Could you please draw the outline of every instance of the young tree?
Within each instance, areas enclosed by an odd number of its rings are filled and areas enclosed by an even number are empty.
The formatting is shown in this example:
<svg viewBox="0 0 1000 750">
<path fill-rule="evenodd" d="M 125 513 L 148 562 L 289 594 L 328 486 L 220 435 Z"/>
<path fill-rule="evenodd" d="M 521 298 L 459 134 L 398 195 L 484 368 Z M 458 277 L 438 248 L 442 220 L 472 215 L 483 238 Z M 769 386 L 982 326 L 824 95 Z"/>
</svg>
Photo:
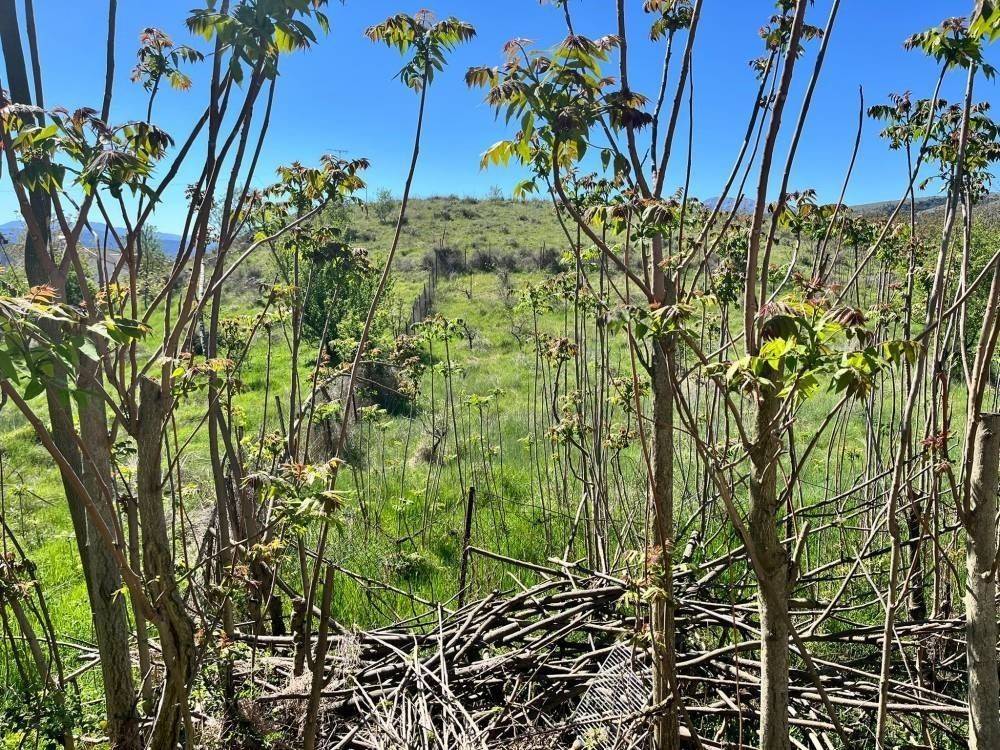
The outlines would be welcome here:
<svg viewBox="0 0 1000 750">
<path fill-rule="evenodd" d="M 396 210 L 397 205 L 391 191 L 387 188 L 382 188 L 377 191 L 375 200 L 371 204 L 372 211 L 380 224 L 387 224 Z"/>
<path fill-rule="evenodd" d="M 190 723 L 189 695 L 199 667 L 194 617 L 209 627 L 216 615 L 200 607 L 191 611 L 184 579 L 177 573 L 163 498 L 165 430 L 177 407 L 177 365 L 203 308 L 217 315 L 222 286 L 242 260 L 264 243 L 256 240 L 239 258 L 230 258 L 267 128 L 254 129 L 254 116 L 269 85 L 269 108 L 280 55 L 312 44 L 317 39 L 310 23 L 326 28 L 325 1 L 229 4 L 228 0 L 191 12 L 189 28 L 215 44 L 206 107 L 180 145 L 152 123 L 159 80 L 166 75 L 175 87 L 187 88 L 188 79 L 176 66 L 201 59 L 197 53 L 178 53 L 163 33 L 145 30 L 135 78 L 150 92 L 146 120 L 111 124 L 117 2 L 110 0 L 106 89 L 101 109 L 44 110 L 33 17 L 26 22 L 35 90 L 32 97 L 21 39 L 22 29 L 12 0 L 2 6 L 3 47 L 11 99 L 0 109 L 0 135 L 8 178 L 29 230 L 25 266 L 36 299 L 52 299 L 31 334 L 43 347 L 27 346 L 17 371 L 5 370 L 0 382 L 5 397 L 22 413 L 60 470 L 76 534 L 100 653 L 110 742 L 115 748 L 174 747 Z M 205 156 L 189 208 L 183 244 L 167 279 L 141 302 L 142 238 L 157 204 L 198 141 Z M 61 312 L 69 278 L 85 279 L 88 262 L 79 239 L 94 213 L 110 227 L 118 259 L 95 290 L 80 284 L 84 312 Z M 124 589 L 136 612 L 144 694 L 155 673 L 149 667 L 143 622 L 155 626 L 163 659 L 163 682 L 146 732 L 139 727 Z M 117 481 L 123 474 L 111 437 L 134 441 L 137 460 L 134 484 Z M 163 312 L 162 337 L 152 352 L 140 346 L 158 312 Z M 215 195 L 222 194 L 223 218 L 219 237 L 209 237 Z M 47 414 L 36 413 L 30 398 L 46 395 Z M 318 213 L 319 208 L 277 230 L 278 236 Z M 127 525 L 117 513 L 122 504 L 130 509 Z M 208 264 L 210 246 L 214 244 L 214 267 Z"/>
<path fill-rule="evenodd" d="M 143 305 L 148 306 L 153 294 L 162 287 L 163 283 L 170 275 L 171 265 L 165 253 L 156 227 L 150 225 L 144 227 L 137 243 L 137 275 L 140 283 Z"/>
<path fill-rule="evenodd" d="M 386 289 L 401 235 L 420 152 L 428 90 L 436 73 L 444 69 L 447 53 L 476 35 L 472 26 L 453 17 L 437 21 L 429 11 L 424 10 L 413 16 L 398 14 L 366 30 L 365 35 L 374 42 L 396 49 L 408 58 L 399 75 L 401 82 L 419 95 L 413 150 L 401 200 L 393 238 L 383 269 L 374 291 L 351 367 L 342 410 L 341 424 L 335 448 L 335 457 L 340 458 L 346 445 L 349 415 L 358 381 L 362 359 L 366 354 L 379 306 Z M 316 746 L 317 722 L 321 692 L 325 677 L 323 667 L 328 646 L 327 629 L 333 583 L 333 567 L 327 567 L 320 610 L 320 632 L 316 650 L 316 662 L 320 665 L 314 670 L 304 726 L 304 748 L 311 750 Z M 324 521 L 320 534 L 315 571 L 307 588 L 306 605 L 311 607 L 330 526 Z"/>
<path fill-rule="evenodd" d="M 514 139 L 495 144 L 484 154 L 483 165 L 504 164 L 515 158 L 536 173 L 514 189 L 514 199 L 545 188 L 556 204 L 600 250 L 610 265 L 627 276 L 626 289 L 635 286 L 652 312 L 669 310 L 677 301 L 679 281 L 664 252 L 664 235 L 673 232 L 681 215 L 676 204 L 663 198 L 664 185 L 701 8 L 700 0 L 690 2 L 646 3 L 653 20 L 653 39 L 667 38 L 663 80 L 654 116 L 643 110 L 649 99 L 630 89 L 625 3 L 617 2 L 618 35 L 591 40 L 573 33 L 569 3 L 563 3 L 569 34 L 551 56 L 529 49 L 523 40 L 512 40 L 505 49 L 506 59 L 503 67 L 470 69 L 466 82 L 488 89 L 487 101 L 509 120 L 518 117 L 522 128 Z M 655 729 L 657 748 L 679 747 L 672 569 L 674 518 L 673 396 L 671 382 L 676 340 L 665 332 L 653 339 L 649 374 L 653 391 L 652 450 L 647 454 L 653 537 L 650 547 L 650 581 L 657 593 L 652 604 L 652 632 L 655 669 L 653 701 L 659 713 Z M 600 154 L 605 167 L 614 166 L 615 208 L 589 207 L 587 195 L 571 195 L 576 178 L 575 167 L 587 153 L 592 132 L 606 133 L 608 139 Z M 633 238 L 648 240 L 652 249 L 641 277 L 592 227 L 594 217 L 615 225 L 629 243 Z M 662 145 L 657 135 L 675 34 L 689 30 L 674 102 Z M 619 51 L 620 89 L 612 88 L 614 82 L 602 76 L 601 66 L 616 47 Z M 637 135 L 646 128 L 651 130 L 648 151 L 652 158 L 647 163 L 637 145 Z M 619 145 L 618 137 L 625 137 L 626 145 Z"/>
</svg>

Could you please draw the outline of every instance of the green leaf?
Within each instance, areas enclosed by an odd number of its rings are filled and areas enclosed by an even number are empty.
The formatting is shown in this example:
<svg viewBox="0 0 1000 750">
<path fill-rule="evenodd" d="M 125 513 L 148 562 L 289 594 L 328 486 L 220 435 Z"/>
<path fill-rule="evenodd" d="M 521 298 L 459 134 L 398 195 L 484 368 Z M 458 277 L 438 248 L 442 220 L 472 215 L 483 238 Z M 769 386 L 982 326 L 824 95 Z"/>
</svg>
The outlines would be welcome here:
<svg viewBox="0 0 1000 750">
<path fill-rule="evenodd" d="M 81 355 L 94 362 L 99 361 L 99 355 L 96 347 L 93 342 L 85 338 L 77 347 L 77 349 Z"/>
<path fill-rule="evenodd" d="M 514 143 L 506 140 L 497 142 L 492 146 L 482 155 L 481 166 L 484 169 L 491 165 L 503 166 L 507 166 L 515 151 Z"/>
<path fill-rule="evenodd" d="M 34 379 L 29 382 L 24 391 L 23 396 L 25 400 L 31 400 L 43 393 L 45 389 L 44 383 L 38 379 Z"/>
</svg>

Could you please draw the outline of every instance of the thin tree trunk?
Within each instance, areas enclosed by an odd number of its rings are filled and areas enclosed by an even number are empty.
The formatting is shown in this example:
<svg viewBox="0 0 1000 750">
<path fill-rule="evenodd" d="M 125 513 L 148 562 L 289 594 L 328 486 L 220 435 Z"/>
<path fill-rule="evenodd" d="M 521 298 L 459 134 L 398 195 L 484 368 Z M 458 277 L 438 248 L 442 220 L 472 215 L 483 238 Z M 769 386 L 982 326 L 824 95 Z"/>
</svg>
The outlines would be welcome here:
<svg viewBox="0 0 1000 750">
<path fill-rule="evenodd" d="M 63 483 L 91 605 L 103 676 L 109 740 L 113 749 L 124 750 L 140 747 L 139 726 L 134 704 L 135 696 L 129 655 L 127 622 L 124 618 L 124 606 L 115 594 L 121 587 L 120 574 L 104 541 L 91 542 L 92 536 L 83 501 L 64 479 Z M 12 101 L 23 104 L 32 102 L 15 0 L 0 0 L 0 31 L 9 91 Z M 76 431 L 68 399 L 64 397 L 65 379 L 58 374 L 46 387 L 46 399 L 53 442 L 78 476 L 93 475 L 93 470 L 85 472 L 81 453 L 74 437 Z M 64 279 L 51 279 L 41 256 L 49 250 L 29 233 L 25 240 L 24 266 L 26 278 L 31 286 L 47 284 L 64 291 Z M 37 191 L 30 194 L 31 213 L 44 235 L 48 234 L 51 204 L 46 193 Z M 81 413 L 81 431 L 87 430 L 92 423 L 83 409 Z M 59 336 L 58 329 L 45 325 L 46 331 L 55 342 Z M 102 513 L 108 521 L 112 512 L 105 501 L 101 506 Z M 99 493 L 92 496 L 97 499 L 104 497 Z M 100 461 L 111 458 L 107 453 Z M 106 426 L 103 441 L 107 442 Z"/>
<path fill-rule="evenodd" d="M 997 502 L 998 468 L 1000 461 L 1000 414 L 983 414 L 975 437 L 971 478 L 971 507 L 966 525 L 969 533 L 967 544 L 967 580 L 965 598 L 967 622 L 967 655 L 969 682 L 968 698 L 969 708 L 969 750 L 992 750 L 1000 747 L 1000 681 L 998 677 L 997 640 L 997 588 L 995 562 L 997 554 Z"/>
<path fill-rule="evenodd" d="M 327 565 L 321 604 L 321 613 L 315 659 L 312 675 L 310 692 L 304 724 L 303 733 L 303 750 L 315 750 L 316 746 L 318 723 L 318 718 L 322 688 L 325 683 L 326 656 L 328 651 L 329 617 L 334 581 L 334 567 Z"/>
<path fill-rule="evenodd" d="M 779 446 L 774 434 L 774 424 L 779 402 L 772 394 L 761 394 L 756 417 L 756 435 L 752 453 L 753 471 L 750 481 L 751 506 L 748 530 L 760 557 L 758 574 L 761 639 L 760 749 L 765 750 L 786 750 L 790 748 L 788 713 L 789 685 L 789 556 L 778 534 L 777 520 L 779 505 L 776 484 Z"/>
<path fill-rule="evenodd" d="M 152 664 L 146 618 L 139 602 L 132 594 L 133 614 L 135 624 L 137 653 L 139 668 L 140 690 L 143 712 L 149 714 L 153 712 L 154 702 L 151 668 Z M 142 571 L 138 512 L 134 498 L 128 498 L 126 510 L 128 529 L 128 545 L 129 565 L 136 571 Z"/>
<path fill-rule="evenodd" d="M 137 503 L 142 526 L 144 574 L 156 615 L 155 624 L 159 634 L 165 673 L 160 701 L 148 743 L 150 748 L 173 748 L 177 746 L 181 725 L 187 710 L 188 691 L 195 675 L 194 629 L 178 590 L 163 506 L 161 457 L 162 449 L 162 431 L 167 413 L 167 399 L 157 382 L 143 376 L 140 383 L 140 404 L 136 430 L 137 452 Z"/>
<path fill-rule="evenodd" d="M 129 628 L 126 598 L 121 594 L 123 586 L 120 570 L 109 546 L 89 521 L 87 526 L 87 564 L 84 569 L 88 579 L 88 592 L 100 656 L 100 663 L 105 689 L 111 740 L 116 747 L 137 747 L 140 740 L 129 639 Z M 80 386 L 89 395 L 79 403 L 79 433 L 88 454 L 82 461 L 84 484 L 109 529 L 120 526 L 110 494 L 113 484 L 111 465 L 111 448 L 104 405 L 96 391 L 99 380 L 99 365 L 95 362 L 84 362 L 79 377 Z"/>
<path fill-rule="evenodd" d="M 676 750 L 679 746 L 679 735 L 677 683 L 672 560 L 674 515 L 673 501 L 674 409 L 671 379 L 675 349 L 670 337 L 663 337 L 654 342 L 652 381 L 653 403 L 653 467 L 652 490 L 654 548 L 659 559 L 656 571 L 663 594 L 655 599 L 652 607 L 651 622 L 654 639 L 654 679 L 653 702 L 660 710 L 654 725 L 654 743 L 657 750 Z M 657 266 L 654 270 L 654 294 L 666 307 L 675 303 L 674 285 Z M 662 255 L 662 237 L 653 240 L 654 259 Z"/>
</svg>

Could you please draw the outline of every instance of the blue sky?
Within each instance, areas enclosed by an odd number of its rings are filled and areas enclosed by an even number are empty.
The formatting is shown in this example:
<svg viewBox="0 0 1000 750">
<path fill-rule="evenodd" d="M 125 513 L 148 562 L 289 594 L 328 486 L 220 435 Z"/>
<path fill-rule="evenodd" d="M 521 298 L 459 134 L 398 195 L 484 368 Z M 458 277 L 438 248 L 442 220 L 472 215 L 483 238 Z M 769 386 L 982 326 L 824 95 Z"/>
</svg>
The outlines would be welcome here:
<svg viewBox="0 0 1000 750">
<path fill-rule="evenodd" d="M 452 55 L 452 64 L 431 88 L 425 140 L 414 189 L 417 195 L 450 194 L 484 195 L 492 184 L 508 189 L 520 178 L 516 169 L 479 170 L 479 154 L 508 132 L 482 101 L 482 93 L 465 88 L 464 71 L 471 65 L 499 63 L 502 45 L 512 37 L 525 37 L 548 47 L 565 35 L 560 11 L 537 0 L 423 0 L 413 5 L 397 0 L 350 0 L 330 3 L 331 31 L 314 49 L 284 59 L 269 139 L 259 173 L 261 182 L 268 181 L 276 166 L 294 160 L 314 162 L 327 151 L 371 158 L 368 186 L 401 191 L 410 152 L 416 104 L 415 96 L 393 80 L 400 63 L 398 55 L 363 38 L 364 28 L 396 12 L 429 8 L 440 16 L 454 15 L 474 24 L 480 35 Z M 792 189 L 815 188 L 823 200 L 836 200 L 855 138 L 859 85 L 864 87 L 867 104 L 883 101 L 889 92 L 910 89 L 917 96 L 929 96 L 937 74 L 933 62 L 902 47 L 904 38 L 949 16 L 968 14 L 973 0 L 845 0 L 791 181 Z M 718 194 L 736 156 L 755 86 L 747 61 L 761 53 L 757 31 L 773 12 L 772 0 L 707 0 L 695 54 L 695 105 L 693 194 L 706 199 Z M 36 0 L 47 106 L 99 106 L 104 76 L 103 40 L 106 8 L 105 0 Z M 145 93 L 129 81 L 139 33 L 146 26 L 160 27 L 177 41 L 207 50 L 204 40 L 189 37 L 182 21 L 199 0 L 120 0 L 116 95 L 113 122 L 142 116 Z M 878 125 L 868 122 L 848 201 L 858 203 L 899 197 L 906 177 L 903 162 L 877 139 Z M 632 59 L 633 87 L 651 93 L 658 83 L 661 49 L 646 43 L 641 0 L 626 0 L 634 42 Z M 205 75 L 194 72 L 195 86 L 189 93 L 166 92 L 153 119 L 176 137 L 182 137 L 205 102 Z M 578 32 L 594 36 L 614 32 L 613 0 L 571 0 Z M 184 217 L 182 186 L 195 178 L 189 171 L 157 212 L 155 222 L 163 231 L 179 231 Z M 817 46 L 812 44 L 789 106 L 794 120 Z M 16 217 L 17 211 L 9 186 L 0 185 L 0 222 Z M 817 0 L 810 12 L 810 22 L 824 26 L 831 0 Z M 961 74 L 953 74 L 942 95 L 951 99 L 961 95 Z M 996 84 L 980 80 L 978 99 L 992 99 Z M 1000 45 L 988 52 L 993 63 L 1000 65 Z M 679 170 L 667 182 L 674 187 L 683 179 Z M 686 142 L 686 124 L 677 137 Z"/>
</svg>

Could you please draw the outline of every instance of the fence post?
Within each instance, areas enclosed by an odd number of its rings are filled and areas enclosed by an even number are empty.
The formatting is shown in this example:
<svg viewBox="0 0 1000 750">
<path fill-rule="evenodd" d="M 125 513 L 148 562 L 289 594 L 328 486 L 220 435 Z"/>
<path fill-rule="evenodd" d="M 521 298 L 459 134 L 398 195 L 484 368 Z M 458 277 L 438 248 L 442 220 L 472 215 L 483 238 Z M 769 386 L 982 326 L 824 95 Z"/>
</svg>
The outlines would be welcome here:
<svg viewBox="0 0 1000 750">
<path fill-rule="evenodd" d="M 459 581 L 458 602 L 458 608 L 460 609 L 464 606 L 466 595 L 469 554 L 469 548 L 471 540 L 472 526 L 474 514 L 475 494 L 475 488 L 470 485 L 467 499 L 462 547 L 462 552 Z"/>
</svg>

